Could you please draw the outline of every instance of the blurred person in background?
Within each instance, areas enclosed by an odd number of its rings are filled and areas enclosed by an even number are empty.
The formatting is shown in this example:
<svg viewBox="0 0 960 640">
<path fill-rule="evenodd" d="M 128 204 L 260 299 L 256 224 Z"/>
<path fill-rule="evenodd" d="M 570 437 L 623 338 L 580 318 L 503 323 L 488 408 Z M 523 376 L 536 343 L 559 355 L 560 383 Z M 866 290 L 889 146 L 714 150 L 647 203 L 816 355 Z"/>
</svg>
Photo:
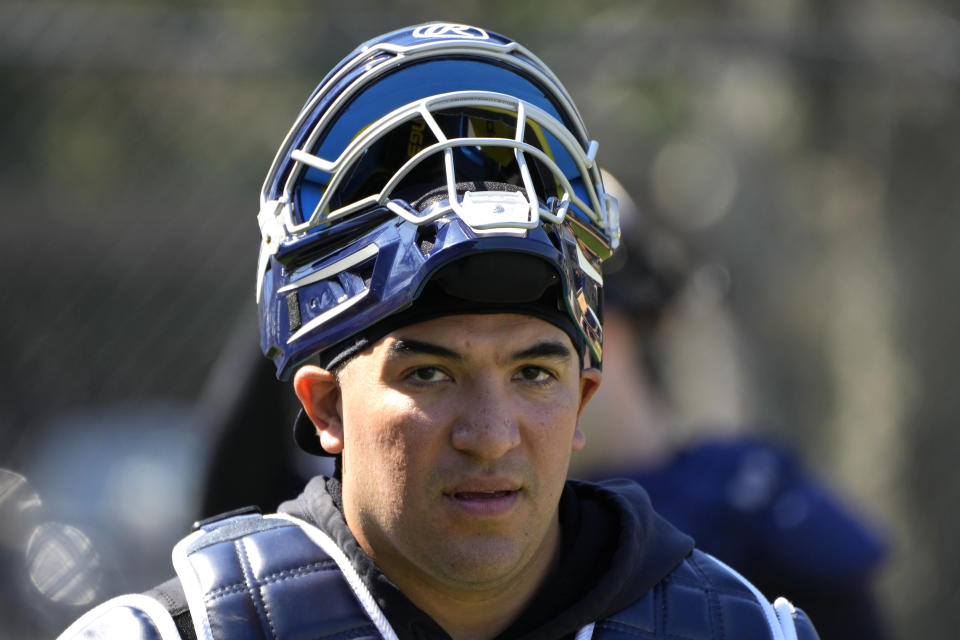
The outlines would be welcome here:
<svg viewBox="0 0 960 640">
<path fill-rule="evenodd" d="M 745 425 L 722 424 L 722 419 L 679 432 L 672 423 L 670 379 L 664 373 L 664 360 L 671 356 L 661 342 L 665 332 L 679 331 L 671 340 L 686 339 L 677 315 L 684 313 L 684 296 L 710 296 L 716 305 L 710 311 L 715 322 L 722 322 L 723 271 L 695 256 L 691 245 L 648 216 L 642 216 L 625 187 L 607 173 L 603 181 L 620 203 L 622 242 L 613 258 L 604 265 L 605 297 L 604 336 L 605 343 L 604 382 L 580 420 L 590 444 L 571 459 L 571 476 L 595 480 L 620 477 L 632 478 L 644 487 L 656 509 L 682 530 L 693 536 L 699 546 L 734 566 L 763 589 L 787 595 L 810 613 L 823 640 L 877 639 L 886 636 L 871 589 L 873 577 L 885 557 L 885 546 L 880 534 L 837 499 L 829 489 L 808 474 L 792 447 Z M 723 364 L 707 376 L 729 370 Z"/>
<path fill-rule="evenodd" d="M 177 577 L 144 594 L 123 595 L 90 611 L 63 633 L 62 638 L 473 638 L 620 639 L 642 633 L 647 638 L 816 638 L 806 615 L 782 598 L 772 603 L 734 570 L 694 548 L 691 540 L 653 512 L 640 486 L 626 481 L 596 484 L 566 480 L 570 455 L 585 443 L 576 421 L 601 380 L 602 261 L 612 254 L 619 236 L 615 201 L 605 193 L 592 143 L 571 100 L 552 72 L 531 53 L 504 37 L 467 25 L 432 23 L 388 33 L 360 46 L 328 75 L 308 101 L 277 154 L 261 193 L 261 244 L 257 295 L 261 316 L 261 347 L 282 380 L 290 377 L 303 409 L 295 421 L 295 441 L 307 453 L 335 458 L 333 473 L 311 479 L 299 497 L 282 504 L 278 514 L 236 513 L 210 517 L 173 548 Z M 238 472 L 268 481 L 275 470 L 256 461 Z"/>
</svg>

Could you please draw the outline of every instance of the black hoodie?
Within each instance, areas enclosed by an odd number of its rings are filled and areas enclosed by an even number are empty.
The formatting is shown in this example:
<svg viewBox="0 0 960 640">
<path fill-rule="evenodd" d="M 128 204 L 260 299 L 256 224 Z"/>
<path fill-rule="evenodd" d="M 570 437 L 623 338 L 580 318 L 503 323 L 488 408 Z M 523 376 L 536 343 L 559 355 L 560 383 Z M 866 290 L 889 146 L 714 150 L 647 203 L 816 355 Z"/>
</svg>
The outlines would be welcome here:
<svg viewBox="0 0 960 640">
<path fill-rule="evenodd" d="M 644 491 L 637 483 L 617 480 L 596 484 L 570 480 L 566 483 L 560 502 L 561 550 L 559 562 L 528 606 L 497 639 L 570 639 L 583 626 L 621 610 L 641 597 L 676 567 L 693 548 L 693 540 L 679 531 L 654 512 Z M 418 608 L 383 574 L 362 550 L 345 523 L 340 498 L 340 485 L 336 479 L 319 477 L 313 479 L 297 499 L 282 503 L 279 510 L 313 523 L 330 536 L 346 554 L 401 640 L 449 639 L 440 626 Z"/>
</svg>

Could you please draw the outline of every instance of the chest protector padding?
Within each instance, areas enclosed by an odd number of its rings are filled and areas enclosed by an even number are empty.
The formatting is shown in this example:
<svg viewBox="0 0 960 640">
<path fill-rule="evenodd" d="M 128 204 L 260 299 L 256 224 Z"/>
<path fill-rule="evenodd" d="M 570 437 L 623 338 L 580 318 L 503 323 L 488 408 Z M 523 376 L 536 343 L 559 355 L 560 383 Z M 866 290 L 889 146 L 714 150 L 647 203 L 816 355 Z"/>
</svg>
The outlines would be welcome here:
<svg viewBox="0 0 960 640">
<path fill-rule="evenodd" d="M 594 640 L 623 640 L 641 638 L 673 638 L 694 639 L 735 638 L 739 640 L 768 640 L 772 637 L 776 638 L 766 601 L 760 601 L 752 590 L 737 576 L 710 556 L 695 550 L 668 576 L 634 604 L 611 616 L 596 623 Z M 816 636 L 802 635 L 798 638 L 815 638 Z"/>
<path fill-rule="evenodd" d="M 209 525 L 182 540 L 174 549 L 174 562 L 198 640 L 397 640 L 394 631 L 341 550 L 316 527 L 286 516 L 239 516 Z M 817 635 L 804 613 L 782 598 L 771 604 L 751 584 L 711 556 L 695 550 L 656 586 L 626 608 L 581 629 L 577 639 L 608 640 L 816 640 Z M 89 639 L 172 640 L 180 637 L 170 613 L 157 599 L 140 594 L 116 598 L 89 612 L 60 636 L 61 640 Z"/>
<path fill-rule="evenodd" d="M 174 562 L 198 640 L 396 640 L 396 634 L 345 556 L 329 537 L 314 526 L 283 515 L 262 517 L 258 514 L 230 518 L 203 527 L 178 543 L 174 550 Z M 645 595 L 619 612 L 582 628 L 576 640 L 718 640 L 816 640 L 817 634 L 803 612 L 781 598 L 771 605 L 756 589 L 735 572 L 707 554 L 695 550 Z M 61 635 L 59 640 L 175 640 L 181 637 L 170 610 L 154 597 L 138 594 L 114 598 L 82 616 Z M 182 611 L 182 601 L 178 596 L 177 609 Z"/>
<path fill-rule="evenodd" d="M 241 640 L 293 640 L 395 638 L 395 634 L 346 559 L 329 538 L 311 526 L 279 517 L 254 516 L 236 518 L 195 533 L 175 548 L 174 561 L 188 600 L 198 638 Z M 593 640 L 661 639 L 814 640 L 818 637 L 804 614 L 782 599 L 772 606 L 752 585 L 713 557 L 696 550 L 647 594 L 620 612 L 594 623 Z"/>
<path fill-rule="evenodd" d="M 335 561 L 295 523 L 279 518 L 251 516 L 234 519 L 209 530 L 197 532 L 180 543 L 174 553 L 174 562 L 185 591 L 198 637 L 235 640 L 310 639 L 335 638 L 342 640 L 381 637 Z"/>
</svg>

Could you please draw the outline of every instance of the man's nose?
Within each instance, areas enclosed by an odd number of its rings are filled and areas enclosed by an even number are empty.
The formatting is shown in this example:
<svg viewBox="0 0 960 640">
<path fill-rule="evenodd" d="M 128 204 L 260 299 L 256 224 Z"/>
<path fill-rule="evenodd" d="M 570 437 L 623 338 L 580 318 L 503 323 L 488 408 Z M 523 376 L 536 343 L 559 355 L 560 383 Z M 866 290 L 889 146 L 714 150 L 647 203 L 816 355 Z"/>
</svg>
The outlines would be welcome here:
<svg viewBox="0 0 960 640">
<path fill-rule="evenodd" d="M 518 418 L 507 393 L 496 384 L 487 383 L 475 385 L 465 396 L 459 409 L 459 416 L 453 427 L 451 438 L 453 447 L 463 453 L 482 460 L 493 460 L 498 459 L 520 444 L 520 427 Z"/>
</svg>

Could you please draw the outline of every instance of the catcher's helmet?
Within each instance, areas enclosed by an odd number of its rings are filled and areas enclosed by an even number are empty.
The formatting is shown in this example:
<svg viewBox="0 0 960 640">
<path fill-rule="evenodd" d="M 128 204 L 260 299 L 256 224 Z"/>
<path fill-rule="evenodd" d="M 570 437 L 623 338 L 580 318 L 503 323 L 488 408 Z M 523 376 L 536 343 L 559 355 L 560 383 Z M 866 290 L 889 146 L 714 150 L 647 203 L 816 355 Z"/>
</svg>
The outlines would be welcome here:
<svg viewBox="0 0 960 640">
<path fill-rule="evenodd" d="M 462 312 L 502 303 L 526 304 L 553 289 L 562 315 L 596 367 L 601 361 L 601 261 L 610 256 L 619 238 L 616 201 L 604 191 L 595 156 L 598 144 L 590 141 L 574 104 L 556 76 L 535 56 L 508 38 L 471 26 L 433 23 L 398 30 L 362 44 L 331 71 L 308 100 L 279 149 L 262 188 L 259 221 L 262 235 L 257 284 L 262 349 L 284 380 L 296 366 L 411 308 L 429 282 L 464 302 Z"/>
</svg>

